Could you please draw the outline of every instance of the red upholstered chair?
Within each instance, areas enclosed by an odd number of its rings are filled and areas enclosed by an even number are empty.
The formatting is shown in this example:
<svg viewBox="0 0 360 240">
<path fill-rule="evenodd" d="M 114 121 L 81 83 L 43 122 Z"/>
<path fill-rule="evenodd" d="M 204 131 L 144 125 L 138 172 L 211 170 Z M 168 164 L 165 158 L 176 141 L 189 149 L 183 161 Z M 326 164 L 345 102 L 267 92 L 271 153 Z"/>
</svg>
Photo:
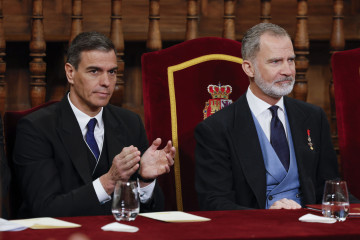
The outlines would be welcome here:
<svg viewBox="0 0 360 240">
<path fill-rule="evenodd" d="M 163 50 L 144 54 L 142 58 L 142 70 L 145 123 L 146 132 L 150 143 L 159 136 L 164 142 L 171 138 L 177 150 L 174 167 L 169 174 L 161 176 L 158 180 L 165 194 L 166 210 L 183 210 L 187 211 L 198 210 L 197 196 L 194 185 L 194 170 L 195 166 L 194 153 L 196 142 L 194 136 L 194 130 L 197 124 L 213 112 L 228 104 L 228 99 L 234 101 L 245 92 L 249 84 L 248 78 L 243 71 L 241 65 L 241 42 L 215 37 L 205 37 L 184 42 Z"/>
<path fill-rule="evenodd" d="M 37 110 L 47 106 L 56 102 L 57 101 L 52 101 L 45 103 L 36 107 L 27 110 L 21 111 L 9 111 L 5 112 L 4 117 L 4 128 L 5 146 L 6 154 L 9 166 L 12 173 L 12 178 L 10 183 L 9 192 L 9 218 L 16 218 L 18 210 L 21 204 L 22 200 L 21 193 L 19 192 L 18 181 L 16 178 L 14 171 L 14 166 L 12 156 L 13 151 L 15 142 L 16 134 L 16 127 L 19 120 L 23 117 Z"/>
<path fill-rule="evenodd" d="M 332 66 L 334 86 L 335 99 L 337 122 L 339 145 L 343 178 L 348 182 L 349 191 L 358 198 L 360 198 L 360 160 L 359 156 L 360 142 L 360 48 L 356 49 L 338 52 L 333 54 L 332 59 Z"/>
</svg>

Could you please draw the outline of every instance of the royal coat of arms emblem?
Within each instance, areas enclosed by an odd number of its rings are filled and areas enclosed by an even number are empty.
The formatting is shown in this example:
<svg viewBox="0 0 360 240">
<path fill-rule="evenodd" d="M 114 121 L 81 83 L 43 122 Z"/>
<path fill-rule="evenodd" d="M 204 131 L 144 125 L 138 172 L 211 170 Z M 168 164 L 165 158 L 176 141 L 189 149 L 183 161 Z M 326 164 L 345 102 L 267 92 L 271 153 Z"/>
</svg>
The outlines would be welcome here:
<svg viewBox="0 0 360 240">
<path fill-rule="evenodd" d="M 205 107 L 203 111 L 204 120 L 205 119 L 216 112 L 229 105 L 233 102 L 229 97 L 229 96 L 232 92 L 232 87 L 229 85 L 223 85 L 223 87 L 220 83 L 217 85 L 208 85 L 207 89 L 209 93 L 212 97 L 212 99 L 210 99 L 205 103 Z"/>
</svg>

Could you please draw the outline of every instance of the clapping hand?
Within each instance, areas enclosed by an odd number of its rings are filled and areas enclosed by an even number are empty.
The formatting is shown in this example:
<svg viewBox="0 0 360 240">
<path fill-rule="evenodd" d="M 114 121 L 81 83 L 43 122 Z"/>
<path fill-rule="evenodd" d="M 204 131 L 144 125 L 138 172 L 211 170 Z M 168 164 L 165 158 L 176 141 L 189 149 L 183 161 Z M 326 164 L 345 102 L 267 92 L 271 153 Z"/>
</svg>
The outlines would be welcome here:
<svg viewBox="0 0 360 240">
<path fill-rule="evenodd" d="M 140 169 L 139 173 L 142 178 L 149 179 L 154 179 L 161 175 L 170 171 L 170 167 L 174 164 L 175 151 L 175 147 L 173 147 L 171 141 L 168 141 L 166 146 L 162 150 L 157 150 L 161 143 L 161 139 L 157 137 L 157 139 L 153 141 L 152 145 L 148 148 L 141 158 L 140 165 Z"/>
</svg>

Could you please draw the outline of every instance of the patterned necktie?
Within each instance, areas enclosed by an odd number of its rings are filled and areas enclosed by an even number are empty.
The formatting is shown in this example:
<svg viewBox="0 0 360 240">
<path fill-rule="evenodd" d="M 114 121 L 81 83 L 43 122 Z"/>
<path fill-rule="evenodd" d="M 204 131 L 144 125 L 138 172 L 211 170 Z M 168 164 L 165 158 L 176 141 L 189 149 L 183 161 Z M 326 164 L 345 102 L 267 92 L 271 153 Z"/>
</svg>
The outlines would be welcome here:
<svg viewBox="0 0 360 240">
<path fill-rule="evenodd" d="M 290 156 L 288 143 L 283 125 L 279 118 L 278 119 L 277 111 L 279 107 L 275 105 L 269 108 L 272 114 L 271 127 L 270 142 L 277 155 L 285 168 L 287 172 L 288 171 L 290 162 Z"/>
<path fill-rule="evenodd" d="M 88 130 L 86 134 L 86 141 L 91 150 L 94 155 L 97 160 L 100 154 L 98 146 L 94 136 L 94 129 L 97 122 L 96 118 L 91 118 L 87 125 Z"/>
</svg>

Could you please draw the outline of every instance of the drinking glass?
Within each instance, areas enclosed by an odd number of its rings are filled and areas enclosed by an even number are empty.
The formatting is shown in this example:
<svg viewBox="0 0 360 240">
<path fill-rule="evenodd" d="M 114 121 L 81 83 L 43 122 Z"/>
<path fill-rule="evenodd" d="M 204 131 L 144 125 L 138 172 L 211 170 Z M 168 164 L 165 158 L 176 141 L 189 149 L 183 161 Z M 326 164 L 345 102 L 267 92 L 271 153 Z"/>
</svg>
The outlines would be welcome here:
<svg viewBox="0 0 360 240">
<path fill-rule="evenodd" d="M 127 221 L 134 221 L 139 212 L 139 202 L 138 185 L 137 181 L 129 181 L 125 182 L 121 181 L 118 181 L 115 187 L 113 200 L 112 205 L 112 212 L 116 220 L 118 221 L 122 220 Z"/>
<path fill-rule="evenodd" d="M 349 204 L 349 200 L 347 186 L 346 181 L 334 180 L 329 180 L 325 182 L 325 184 L 322 205 L 322 214 L 326 217 L 336 218 L 335 219 L 340 222 L 345 221 L 350 209 Z"/>
</svg>

